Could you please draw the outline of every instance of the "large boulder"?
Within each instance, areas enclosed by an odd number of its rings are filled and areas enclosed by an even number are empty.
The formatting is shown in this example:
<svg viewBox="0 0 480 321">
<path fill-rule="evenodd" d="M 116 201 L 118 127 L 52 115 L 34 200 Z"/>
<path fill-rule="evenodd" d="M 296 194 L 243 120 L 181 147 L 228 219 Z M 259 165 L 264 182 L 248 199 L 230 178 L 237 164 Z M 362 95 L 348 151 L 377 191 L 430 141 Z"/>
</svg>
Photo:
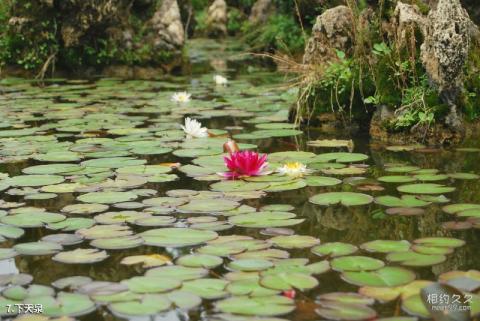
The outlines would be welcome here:
<svg viewBox="0 0 480 321">
<path fill-rule="evenodd" d="M 336 57 L 336 50 L 342 51 L 348 54 L 352 50 L 353 38 L 353 16 L 351 10 L 346 6 L 341 5 L 327 10 L 321 15 L 317 17 L 316 22 L 312 30 L 312 35 L 307 43 L 303 60 L 305 64 L 321 64 Z"/>
<path fill-rule="evenodd" d="M 415 31 L 420 30 L 424 35 L 426 32 L 426 28 L 428 21 L 426 17 L 421 13 L 417 5 L 413 5 L 402 3 L 404 2 L 399 1 L 396 6 L 393 14 L 392 23 L 393 29 L 395 33 L 396 39 L 400 43 L 396 44 L 402 46 L 409 42 L 409 38 L 412 36 L 415 37 Z"/>
<path fill-rule="evenodd" d="M 153 16 L 150 22 L 154 35 L 152 41 L 155 49 L 166 50 L 178 50 L 182 48 L 185 41 L 184 29 L 181 18 L 180 9 L 176 0 L 164 0 L 162 4 Z"/>
<path fill-rule="evenodd" d="M 249 18 L 249 22 L 254 25 L 262 24 L 266 22 L 272 13 L 274 13 L 275 8 L 274 4 L 272 0 L 257 0 L 253 6 L 252 7 L 251 12 Z"/>
<path fill-rule="evenodd" d="M 431 82 L 438 90 L 443 101 L 450 106 L 450 113 L 446 120 L 446 124 L 456 129 L 461 129 L 462 123 L 461 118 L 458 114 L 456 106 L 459 95 L 463 87 L 463 70 L 469 53 L 471 33 L 471 23 L 468 14 L 461 4 L 459 0 L 439 0 L 436 9 L 430 11 L 428 15 L 429 22 L 426 27 L 425 37 L 425 41 L 421 47 L 421 58 Z"/>
<path fill-rule="evenodd" d="M 214 37 L 222 37 L 227 35 L 227 23 L 228 19 L 227 10 L 227 5 L 225 0 L 215 0 L 212 4 L 208 9 L 207 28 L 208 35 Z"/>
</svg>

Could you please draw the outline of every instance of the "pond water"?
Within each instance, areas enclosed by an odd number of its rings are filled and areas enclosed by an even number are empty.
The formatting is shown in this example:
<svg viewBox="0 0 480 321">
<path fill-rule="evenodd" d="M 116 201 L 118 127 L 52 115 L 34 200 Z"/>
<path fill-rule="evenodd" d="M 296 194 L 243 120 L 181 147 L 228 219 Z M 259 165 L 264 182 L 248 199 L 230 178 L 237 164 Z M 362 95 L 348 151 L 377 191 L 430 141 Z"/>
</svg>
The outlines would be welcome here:
<svg viewBox="0 0 480 321">
<path fill-rule="evenodd" d="M 287 122 L 289 107 L 295 102 L 296 90 L 285 85 L 285 77 L 239 54 L 240 47 L 228 42 L 221 44 L 197 40 L 190 43 L 191 62 L 182 75 L 161 77 L 156 81 L 108 79 L 79 80 L 53 79 L 42 85 L 23 79 L 1 80 L 0 161 L 2 199 L 0 203 L 0 283 L 2 290 L 0 309 L 4 319 L 14 319 L 18 307 L 27 308 L 26 304 L 40 304 L 48 317 L 68 316 L 82 320 L 309 320 L 360 320 L 405 316 L 409 320 L 428 316 L 419 291 L 437 280 L 452 285 L 472 300 L 470 312 L 462 312 L 459 321 L 479 313 L 480 272 L 475 271 L 480 265 L 480 184 L 479 141 L 472 141 L 451 149 L 387 146 L 370 142 L 367 136 L 350 137 L 341 131 L 327 128 L 297 128 Z M 233 137 L 242 149 L 267 154 L 269 165 L 266 175 L 227 180 L 217 173 L 225 172 L 223 146 L 228 137 Z M 188 115 L 209 129 L 210 138 L 186 138 L 181 126 Z M 306 173 L 296 175 L 294 169 L 281 176 L 277 169 L 295 161 L 306 165 Z M 171 102 L 172 94 L 185 91 L 192 95 L 188 103 Z M 212 77 L 220 73 L 230 79 L 227 86 L 215 84 Z M 51 320 L 22 315 L 17 320 Z M 439 287 L 451 295 L 452 288 Z"/>
</svg>

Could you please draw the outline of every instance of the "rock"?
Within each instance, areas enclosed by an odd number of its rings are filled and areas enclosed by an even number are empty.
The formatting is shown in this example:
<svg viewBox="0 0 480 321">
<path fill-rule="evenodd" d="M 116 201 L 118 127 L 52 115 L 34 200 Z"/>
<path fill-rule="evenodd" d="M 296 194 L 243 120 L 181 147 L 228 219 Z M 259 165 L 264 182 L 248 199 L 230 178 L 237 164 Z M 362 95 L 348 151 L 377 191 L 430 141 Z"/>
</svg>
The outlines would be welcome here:
<svg viewBox="0 0 480 321">
<path fill-rule="evenodd" d="M 352 51 L 353 35 L 353 18 L 351 10 L 347 7 L 342 5 L 327 10 L 321 15 L 317 17 L 316 22 L 312 30 L 312 35 L 307 43 L 303 60 L 305 64 L 321 64 L 336 57 L 336 50 L 342 51 L 348 54 Z"/>
<path fill-rule="evenodd" d="M 406 4 L 399 1 L 396 6 L 393 16 L 392 22 L 394 30 L 396 34 L 396 38 L 400 43 L 400 45 L 406 44 L 409 39 L 409 35 L 415 37 L 414 31 L 418 28 L 424 35 L 426 32 L 426 28 L 428 20 L 425 16 L 421 14 L 420 9 L 415 5 Z"/>
<path fill-rule="evenodd" d="M 160 7 L 155 13 L 151 19 L 150 24 L 154 32 L 154 35 L 152 40 L 154 48 L 158 50 L 179 50 L 182 48 L 185 41 L 184 29 L 181 18 L 180 11 L 177 0 L 165 0 Z"/>
<path fill-rule="evenodd" d="M 60 31 L 64 45 L 67 48 L 75 46 L 79 44 L 81 38 L 91 29 L 102 26 L 108 20 L 119 15 L 120 11 L 122 10 L 121 3 L 108 0 L 71 0 L 67 2 L 63 1 L 59 1 L 59 11 L 63 12 L 62 22 L 60 24 L 61 28 Z"/>
<path fill-rule="evenodd" d="M 430 11 L 428 18 L 429 22 L 426 27 L 425 40 L 421 47 L 421 58 L 431 82 L 438 90 L 443 101 L 450 106 L 450 112 L 446 119 L 446 124 L 453 128 L 461 130 L 462 124 L 462 120 L 457 110 L 456 104 L 460 93 L 463 87 L 463 68 L 468 57 L 469 49 L 470 48 L 471 22 L 467 13 L 458 0 L 439 0 L 436 9 Z"/>
<path fill-rule="evenodd" d="M 227 35 L 227 23 L 228 19 L 227 12 L 227 5 L 225 0 L 215 0 L 212 4 L 208 9 L 207 28 L 207 32 L 209 36 L 216 37 L 222 37 Z"/>
<path fill-rule="evenodd" d="M 249 17 L 249 22 L 254 25 L 262 24 L 266 22 L 271 14 L 274 13 L 275 8 L 272 0 L 257 0 L 253 6 Z"/>
</svg>

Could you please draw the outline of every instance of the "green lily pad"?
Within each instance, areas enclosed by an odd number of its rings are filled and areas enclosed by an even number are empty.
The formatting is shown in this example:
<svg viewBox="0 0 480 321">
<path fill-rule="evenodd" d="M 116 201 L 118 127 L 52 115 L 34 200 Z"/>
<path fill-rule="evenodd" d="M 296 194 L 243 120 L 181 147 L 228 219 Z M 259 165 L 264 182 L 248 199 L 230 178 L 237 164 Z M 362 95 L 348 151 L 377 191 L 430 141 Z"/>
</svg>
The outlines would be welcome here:
<svg viewBox="0 0 480 321">
<path fill-rule="evenodd" d="M 338 179 L 332 177 L 318 176 L 307 176 L 305 180 L 308 186 L 317 187 L 321 187 L 334 186 L 342 183 L 342 181 Z"/>
<path fill-rule="evenodd" d="M 387 255 L 386 259 L 391 262 L 395 262 L 407 266 L 430 266 L 438 264 L 443 262 L 447 259 L 444 255 L 436 254 L 437 255 L 431 254 L 433 255 L 422 254 L 411 251 L 407 251 L 405 252 L 401 252 L 391 253 Z"/>
<path fill-rule="evenodd" d="M 225 199 L 194 199 L 187 204 L 177 207 L 177 209 L 183 212 L 197 213 L 208 212 L 220 212 L 232 210 L 240 205 L 238 202 Z"/>
<path fill-rule="evenodd" d="M 116 225 L 96 225 L 89 228 L 83 229 L 78 230 L 76 233 L 81 236 L 87 239 L 93 239 L 110 238 L 123 237 L 128 236 L 133 234 L 133 233 L 128 226 Z"/>
<path fill-rule="evenodd" d="M 405 252 L 409 250 L 411 245 L 409 241 L 403 240 L 398 241 L 388 240 L 377 240 L 365 243 L 364 243 L 359 247 L 370 252 L 390 253 L 393 252 Z"/>
<path fill-rule="evenodd" d="M 254 213 L 243 214 L 234 216 L 228 218 L 229 223 L 237 226 L 253 228 L 258 228 L 281 227 L 296 225 L 302 223 L 305 219 L 293 219 L 297 216 L 295 214 L 287 212 L 258 212 Z"/>
<path fill-rule="evenodd" d="M 171 307 L 172 303 L 167 297 L 160 295 L 155 295 L 149 294 L 144 296 L 143 296 L 141 300 L 137 300 L 121 302 L 116 302 L 109 305 L 109 308 L 115 316 L 130 318 L 129 317 L 154 315 L 167 310 Z"/>
<path fill-rule="evenodd" d="M 274 296 L 256 297 L 252 298 L 247 296 L 235 296 L 216 303 L 216 308 L 222 312 L 253 316 L 268 316 L 285 315 L 295 310 L 294 301 L 282 296 Z"/>
<path fill-rule="evenodd" d="M 20 254 L 25 255 L 47 255 L 54 254 L 62 250 L 64 248 L 60 244 L 49 242 L 39 241 L 37 242 L 21 243 L 14 246 L 15 251 Z"/>
<path fill-rule="evenodd" d="M 81 195 L 77 199 L 82 202 L 88 203 L 105 204 L 110 204 L 122 202 L 133 201 L 138 197 L 135 193 L 131 192 L 93 192 Z"/>
<path fill-rule="evenodd" d="M 380 260 L 368 257 L 362 256 L 344 256 L 342 257 L 334 258 L 331 262 L 332 269 L 343 272 L 344 271 L 366 271 L 377 270 L 385 266 L 384 262 Z"/>
<path fill-rule="evenodd" d="M 360 286 L 365 286 L 388 287 L 403 285 L 409 283 L 415 279 L 415 274 L 409 270 L 403 268 L 397 267 L 384 267 L 377 270 L 372 271 L 350 272 L 343 272 L 341 276 L 343 280 L 349 283 Z"/>
<path fill-rule="evenodd" d="M 378 178 L 378 181 L 388 183 L 408 183 L 413 182 L 417 180 L 415 177 L 411 176 L 391 175 L 393 176 L 383 176 Z"/>
<path fill-rule="evenodd" d="M 378 204 L 383 205 L 389 207 L 412 208 L 415 207 L 422 207 L 432 204 L 429 202 L 427 202 L 419 199 L 414 196 L 410 195 L 404 195 L 400 198 L 392 196 L 380 196 L 375 198 L 375 202 Z"/>
<path fill-rule="evenodd" d="M 15 249 L 11 248 L 0 248 L 0 260 L 3 260 L 12 258 L 18 255 L 20 254 L 16 252 Z"/>
<path fill-rule="evenodd" d="M 294 249 L 309 248 L 316 245 L 320 243 L 320 240 L 311 236 L 301 235 L 292 235 L 290 236 L 278 236 L 274 237 L 269 240 L 271 242 L 275 245 L 282 248 L 290 249 Z"/>
<path fill-rule="evenodd" d="M 129 290 L 135 293 L 157 293 L 166 292 L 180 287 L 182 283 L 179 279 L 155 276 L 137 276 L 121 282 L 121 284 L 125 284 Z"/>
<path fill-rule="evenodd" d="M 331 320 L 348 320 L 352 321 L 359 320 L 367 320 L 375 318 L 377 314 L 372 308 L 359 304 L 325 301 L 319 301 L 319 307 L 314 311 L 319 315 L 324 318 Z"/>
<path fill-rule="evenodd" d="M 223 263 L 223 259 L 220 257 L 211 255 L 203 254 L 189 254 L 191 255 L 186 255 L 179 258 L 176 262 L 177 264 L 188 267 L 215 268 Z"/>
<path fill-rule="evenodd" d="M 373 201 L 373 197 L 369 195 L 360 193 L 344 192 L 332 192 L 326 193 L 318 194 L 309 198 L 309 201 L 314 204 L 326 206 L 340 204 L 346 206 L 354 206 L 365 205 L 369 204 Z"/>
<path fill-rule="evenodd" d="M 333 258 L 352 254 L 358 251 L 358 247 L 354 245 L 346 243 L 338 242 L 331 242 L 329 243 L 325 243 L 321 245 L 313 247 L 311 251 L 315 254 L 319 256 L 328 256 Z"/>
<path fill-rule="evenodd" d="M 454 238 L 442 237 L 428 237 L 424 238 L 421 238 L 414 241 L 415 244 L 419 244 L 427 246 L 440 247 L 448 247 L 455 248 L 463 246 L 466 242 L 462 240 Z"/>
<path fill-rule="evenodd" d="M 88 160 L 81 163 L 82 166 L 87 167 L 113 168 L 121 168 L 131 166 L 137 166 L 145 164 L 146 160 L 141 159 L 137 159 L 130 157 L 114 157 L 110 158 L 106 157 L 107 158 L 101 158 Z"/>
<path fill-rule="evenodd" d="M 93 240 L 90 245 L 94 247 L 107 250 L 128 249 L 137 247 L 143 245 L 143 239 L 139 237 L 135 236 L 123 236 L 125 237 L 107 238 L 101 238 Z"/>
<path fill-rule="evenodd" d="M 228 264 L 228 267 L 233 270 L 248 272 L 265 270 L 273 266 L 273 264 L 271 261 L 264 259 L 241 259 L 239 260 L 235 260 Z"/>
<path fill-rule="evenodd" d="M 182 291 L 190 292 L 199 296 L 204 299 L 209 299 L 209 300 L 222 298 L 227 296 L 228 294 L 225 289 L 229 282 L 221 279 L 198 279 L 194 280 L 183 282 Z"/>
<path fill-rule="evenodd" d="M 286 291 L 295 288 L 303 291 L 304 290 L 315 288 L 318 284 L 317 279 L 307 274 L 301 273 L 296 273 L 282 272 L 284 273 L 270 274 L 261 277 L 260 284 L 263 286 L 270 289 Z"/>
<path fill-rule="evenodd" d="M 327 153 L 319 155 L 318 154 L 315 158 L 314 156 L 315 162 L 327 163 L 331 161 L 335 161 L 339 163 L 350 163 L 363 161 L 368 159 L 368 156 L 364 154 L 356 153 L 336 152 L 338 153 Z"/>
<path fill-rule="evenodd" d="M 54 260 L 62 263 L 73 264 L 89 264 L 99 262 L 104 260 L 109 257 L 105 251 L 101 251 L 96 249 L 74 249 L 76 250 L 61 252 L 57 253 L 56 255 L 51 258 Z"/>
<path fill-rule="evenodd" d="M 260 297 L 269 296 L 273 295 L 278 294 L 279 291 L 268 289 L 264 287 L 259 284 L 259 280 L 256 276 L 252 278 L 237 280 L 229 284 L 226 289 L 231 294 L 236 296 L 247 295 L 251 297 Z"/>
<path fill-rule="evenodd" d="M 34 187 L 41 186 L 58 184 L 64 182 L 64 177 L 57 175 L 20 175 L 10 178 L 6 179 L 5 182 L 11 186 L 26 187 Z"/>
<path fill-rule="evenodd" d="M 171 266 L 167 266 L 155 268 L 147 271 L 145 276 L 156 276 L 176 279 L 182 281 L 198 279 L 203 277 L 207 275 L 209 271 L 203 268 L 195 268 L 173 265 Z"/>
<path fill-rule="evenodd" d="M 198 230 L 187 228 L 162 228 L 158 229 L 153 229 L 139 234 L 144 240 L 146 245 L 165 247 L 182 247 L 196 245 L 212 240 L 218 237 L 218 235 L 215 231 Z"/>
<path fill-rule="evenodd" d="M 63 207 L 61 211 L 65 213 L 74 214 L 93 214 L 103 212 L 107 210 L 108 210 L 109 206 L 104 204 L 87 203 L 85 204 L 74 204 Z"/>
<path fill-rule="evenodd" d="M 460 203 L 458 204 L 453 204 L 445 206 L 442 208 L 444 212 L 451 214 L 455 214 L 469 210 L 480 210 L 480 204 Z"/>
<path fill-rule="evenodd" d="M 22 229 L 14 226 L 6 225 L 0 225 L 0 236 L 12 239 L 17 239 L 24 235 L 25 231 Z"/>
<path fill-rule="evenodd" d="M 43 314 L 49 316 L 54 317 L 69 316 L 73 317 L 85 315 L 91 312 L 95 309 L 95 305 L 86 294 L 59 292 L 56 298 L 49 296 L 36 296 L 25 300 L 25 303 L 36 304 L 40 304 L 43 308 Z"/>
<path fill-rule="evenodd" d="M 455 187 L 450 187 L 438 184 L 430 183 L 426 183 L 422 184 L 412 184 L 404 185 L 397 187 L 397 190 L 403 193 L 418 194 L 441 194 L 453 192 L 455 189 Z"/>
</svg>

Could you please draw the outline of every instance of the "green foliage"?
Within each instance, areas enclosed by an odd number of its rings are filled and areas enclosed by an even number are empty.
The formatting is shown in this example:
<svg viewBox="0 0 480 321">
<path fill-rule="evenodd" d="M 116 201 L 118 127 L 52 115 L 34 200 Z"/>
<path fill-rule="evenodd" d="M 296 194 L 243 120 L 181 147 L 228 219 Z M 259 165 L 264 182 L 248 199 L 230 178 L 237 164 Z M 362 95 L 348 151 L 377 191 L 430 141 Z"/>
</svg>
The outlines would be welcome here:
<svg viewBox="0 0 480 321">
<path fill-rule="evenodd" d="M 433 124 L 435 120 L 435 112 L 440 103 L 436 91 L 429 86 L 426 76 L 424 76 L 419 85 L 407 88 L 405 90 L 402 100 L 401 108 L 397 112 L 398 116 L 393 121 L 392 125 L 395 129 L 408 128 L 418 125 L 425 125 L 429 126 Z"/>
<path fill-rule="evenodd" d="M 279 50 L 294 54 L 303 51 L 305 44 L 305 39 L 301 28 L 292 15 L 279 14 L 277 15 L 272 15 L 264 25 L 258 26 L 247 24 L 243 27 L 243 30 L 246 35 L 245 37 L 247 42 L 253 49 L 258 50 L 270 51 Z"/>
<path fill-rule="evenodd" d="M 207 8 L 208 8 L 210 1 L 208 0 L 191 0 L 192 7 L 193 7 L 195 11 L 201 11 Z"/>
<path fill-rule="evenodd" d="M 13 10 L 12 5 L 16 2 L 8 1 L 3 1 L 0 5 L 0 65 L 15 65 L 27 70 L 35 70 L 42 66 L 49 57 L 56 52 L 58 45 L 55 35 L 57 28 L 55 20 L 46 19 L 38 23 L 31 22 L 27 19 L 23 19 L 21 15 L 12 17 L 12 22 L 10 20 Z M 50 12 L 41 8 L 38 4 L 26 0 L 22 5 L 20 9 L 25 10 L 41 11 L 45 16 L 49 16 Z"/>
<path fill-rule="evenodd" d="M 480 44 L 474 43 L 471 50 L 470 50 L 468 62 L 465 68 L 465 76 L 463 98 L 463 103 L 466 116 L 468 120 L 474 120 L 480 118 Z"/>
<path fill-rule="evenodd" d="M 196 19 L 195 34 L 199 35 L 206 34 L 207 28 L 207 20 L 208 16 L 206 8 L 202 10 L 197 12 L 196 15 Z"/>
<path fill-rule="evenodd" d="M 228 15 L 228 17 L 227 30 L 230 35 L 234 35 L 241 31 L 241 29 L 246 18 L 243 12 L 238 9 L 234 8 L 229 8 Z"/>
</svg>

